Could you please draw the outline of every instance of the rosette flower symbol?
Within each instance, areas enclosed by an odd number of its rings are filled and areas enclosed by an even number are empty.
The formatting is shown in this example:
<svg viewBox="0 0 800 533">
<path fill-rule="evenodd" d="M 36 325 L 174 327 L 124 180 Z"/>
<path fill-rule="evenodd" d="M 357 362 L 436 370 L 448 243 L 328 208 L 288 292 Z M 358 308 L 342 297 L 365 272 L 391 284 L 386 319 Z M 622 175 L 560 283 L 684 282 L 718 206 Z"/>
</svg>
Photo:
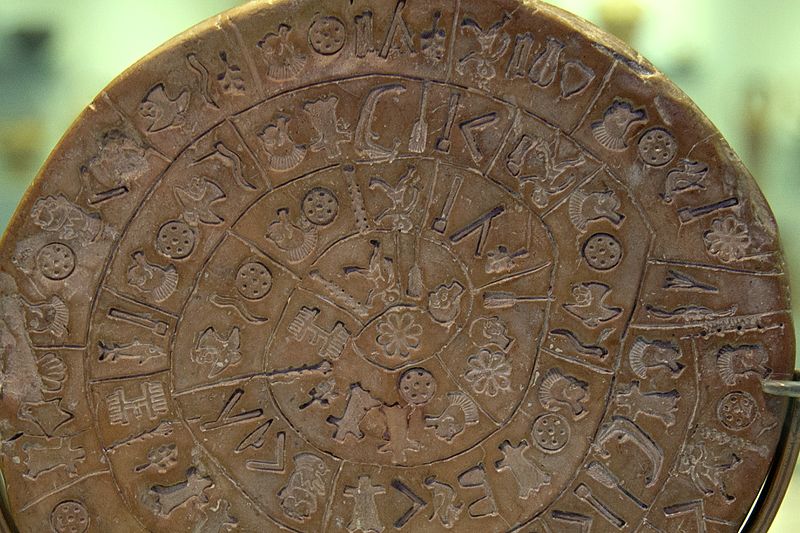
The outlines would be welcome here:
<svg viewBox="0 0 800 533">
<path fill-rule="evenodd" d="M 472 384 L 473 390 L 477 393 L 495 397 L 500 391 L 510 391 L 510 381 L 511 367 L 504 352 L 481 349 L 478 353 L 469 357 L 468 361 L 469 369 L 464 377 Z"/>
<path fill-rule="evenodd" d="M 376 340 L 378 344 L 382 346 L 386 355 L 407 358 L 410 353 L 418 348 L 423 330 L 421 326 L 415 322 L 413 315 L 408 313 L 395 313 L 388 316 L 377 328 L 379 334 Z"/>
</svg>

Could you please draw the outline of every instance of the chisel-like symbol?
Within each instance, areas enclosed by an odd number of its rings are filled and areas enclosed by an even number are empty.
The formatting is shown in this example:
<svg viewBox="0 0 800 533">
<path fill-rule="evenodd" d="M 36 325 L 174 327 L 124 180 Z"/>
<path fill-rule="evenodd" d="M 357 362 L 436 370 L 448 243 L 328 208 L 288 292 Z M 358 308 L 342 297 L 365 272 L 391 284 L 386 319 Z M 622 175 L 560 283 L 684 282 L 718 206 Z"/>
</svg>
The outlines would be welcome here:
<svg viewBox="0 0 800 533">
<path fill-rule="evenodd" d="M 678 211 L 678 215 L 681 223 L 686 223 L 713 213 L 719 210 L 737 206 L 739 202 L 737 197 L 733 197 L 709 205 L 692 208 L 683 208 Z"/>
<path fill-rule="evenodd" d="M 590 533 L 593 521 L 591 517 L 577 513 L 557 510 L 553 510 L 551 513 L 552 518 L 555 520 L 578 526 L 580 533 Z M 548 526 L 547 533 L 553 533 Z"/>
<path fill-rule="evenodd" d="M 604 518 L 618 529 L 624 528 L 626 524 L 625 520 L 620 517 L 594 495 L 589 487 L 582 483 L 575 488 L 574 492 L 576 496 L 588 504 Z"/>
<path fill-rule="evenodd" d="M 95 205 L 128 193 L 129 191 L 128 187 L 122 186 L 98 193 L 92 195 L 88 202 L 91 205 Z"/>
<path fill-rule="evenodd" d="M 463 184 L 463 177 L 456 175 L 453 178 L 449 192 L 443 208 L 439 217 L 436 218 L 433 224 L 432 229 L 440 234 L 444 234 L 457 197 Z"/>
<path fill-rule="evenodd" d="M 115 308 L 111 308 L 108 313 L 108 317 L 118 320 L 124 321 L 150 330 L 160 336 L 166 336 L 169 326 L 165 321 L 151 319 L 150 315 L 144 314 L 139 314 L 121 310 Z"/>
<path fill-rule="evenodd" d="M 634 503 L 642 510 L 648 509 L 648 506 L 625 488 L 617 477 L 604 465 L 596 461 L 593 461 L 586 466 L 589 475 L 594 479 L 609 489 L 617 489 Z"/>
<path fill-rule="evenodd" d="M 421 99 L 420 112 L 420 117 L 415 123 L 413 127 L 409 144 L 409 151 L 416 153 L 423 153 L 427 145 L 428 133 L 427 111 L 429 94 L 429 86 L 427 82 L 423 85 L 423 91 Z"/>
<path fill-rule="evenodd" d="M 503 309 L 510 308 L 518 303 L 539 302 L 545 302 L 552 299 L 548 296 L 519 296 L 509 292 L 504 292 L 488 292 L 484 294 L 484 306 L 488 309 Z"/>
<path fill-rule="evenodd" d="M 448 117 L 441 137 L 437 140 L 436 147 L 437 152 L 449 153 L 452 145 L 451 138 L 452 130 L 455 122 L 459 107 L 460 97 L 459 93 L 453 92 L 450 97 L 448 107 Z"/>
</svg>

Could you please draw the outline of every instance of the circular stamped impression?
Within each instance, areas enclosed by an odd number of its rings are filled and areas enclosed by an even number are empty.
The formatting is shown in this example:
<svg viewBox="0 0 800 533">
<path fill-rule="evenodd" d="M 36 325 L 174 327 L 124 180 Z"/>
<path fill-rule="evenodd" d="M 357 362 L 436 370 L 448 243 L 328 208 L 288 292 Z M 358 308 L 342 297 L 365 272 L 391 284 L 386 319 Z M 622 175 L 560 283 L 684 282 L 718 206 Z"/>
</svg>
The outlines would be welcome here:
<svg viewBox="0 0 800 533">
<path fill-rule="evenodd" d="M 336 217 L 338 213 L 338 201 L 333 192 L 325 188 L 318 187 L 309 191 L 305 196 L 302 203 L 303 211 L 307 219 L 314 224 L 322 226 L 330 224 Z"/>
<path fill-rule="evenodd" d="M 615 268 L 620 262 L 622 258 L 622 246 L 618 239 L 611 235 L 604 233 L 598 233 L 589 238 L 584 245 L 583 250 L 584 257 L 587 263 L 594 269 L 603 271 Z"/>
<path fill-rule="evenodd" d="M 165 224 L 159 229 L 157 237 L 156 248 L 160 253 L 167 257 L 174 259 L 182 259 L 188 257 L 191 253 L 195 245 L 195 238 L 193 230 L 186 224 L 180 221 L 173 221 Z"/>
<path fill-rule="evenodd" d="M 112 83 L 73 125 L 26 196 L 0 247 L 3 475 L 9 486 L 9 513 L 20 531 L 432 531 L 677 531 L 683 529 L 739 531 L 764 484 L 774 503 L 787 476 L 768 477 L 774 462 L 791 463 L 794 449 L 781 447 L 782 429 L 791 425 L 787 402 L 763 393 L 762 382 L 792 375 L 793 339 L 783 258 L 769 209 L 746 169 L 696 107 L 644 59 L 586 23 L 543 4 L 469 0 L 325 2 L 253 2 L 179 36 Z M 753 514 L 765 525 L 775 504 Z"/>
<path fill-rule="evenodd" d="M 45 246 L 40 250 L 37 256 L 37 265 L 43 276 L 54 281 L 62 280 L 68 277 L 75 270 L 75 253 L 66 245 L 59 243 L 53 243 Z"/>
<path fill-rule="evenodd" d="M 564 448 L 569 441 L 570 435 L 570 431 L 568 423 L 562 416 L 554 413 L 548 413 L 537 418 L 533 425 L 532 432 L 533 438 L 537 445 L 543 450 L 547 452 L 557 452 Z"/>
<path fill-rule="evenodd" d="M 272 275 L 267 266 L 260 262 L 256 261 L 244 263 L 239 269 L 236 275 L 236 288 L 240 295 L 249 300 L 258 300 L 266 296 L 269 292 L 272 286 Z"/>
<path fill-rule="evenodd" d="M 638 148 L 640 156 L 646 164 L 659 167 L 667 164 L 672 161 L 678 152 L 678 145 L 671 133 L 667 130 L 663 128 L 653 128 L 645 133 L 640 139 Z"/>
<path fill-rule="evenodd" d="M 89 530 L 90 520 L 87 509 L 79 502 L 73 501 L 64 501 L 56 506 L 51 514 L 51 526 L 56 533 L 83 533 Z"/>
<path fill-rule="evenodd" d="M 722 423 L 728 428 L 736 431 L 744 429 L 754 422 L 757 415 L 757 406 L 755 400 L 750 394 L 741 392 L 732 392 L 725 396 L 720 402 L 718 406 L 718 415 Z"/>
<path fill-rule="evenodd" d="M 333 55 L 340 51 L 344 46 L 347 36 L 347 30 L 343 22 L 335 17 L 324 17 L 315 21 L 311 26 L 309 32 L 309 41 L 313 49 L 318 53 L 324 55 Z"/>
<path fill-rule="evenodd" d="M 413 368 L 401 374 L 399 385 L 399 393 L 409 404 L 416 405 L 423 405 L 429 402 L 433 397 L 436 391 L 436 382 L 432 375 L 427 371 L 421 368 Z"/>
</svg>

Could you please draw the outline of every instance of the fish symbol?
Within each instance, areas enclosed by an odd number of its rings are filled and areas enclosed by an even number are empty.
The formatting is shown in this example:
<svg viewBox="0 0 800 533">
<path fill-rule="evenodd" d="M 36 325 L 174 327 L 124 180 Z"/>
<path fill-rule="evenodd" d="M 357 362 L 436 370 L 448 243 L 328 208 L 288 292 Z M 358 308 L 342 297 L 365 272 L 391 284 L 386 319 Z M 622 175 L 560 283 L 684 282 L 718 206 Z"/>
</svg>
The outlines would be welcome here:
<svg viewBox="0 0 800 533">
<path fill-rule="evenodd" d="M 114 343 L 110 344 L 106 344 L 102 341 L 98 343 L 100 350 L 99 361 L 105 361 L 116 362 L 119 360 L 136 360 L 140 366 L 151 359 L 166 357 L 165 351 L 161 348 L 151 344 L 143 343 L 136 339 L 132 343 L 122 344 Z"/>
</svg>

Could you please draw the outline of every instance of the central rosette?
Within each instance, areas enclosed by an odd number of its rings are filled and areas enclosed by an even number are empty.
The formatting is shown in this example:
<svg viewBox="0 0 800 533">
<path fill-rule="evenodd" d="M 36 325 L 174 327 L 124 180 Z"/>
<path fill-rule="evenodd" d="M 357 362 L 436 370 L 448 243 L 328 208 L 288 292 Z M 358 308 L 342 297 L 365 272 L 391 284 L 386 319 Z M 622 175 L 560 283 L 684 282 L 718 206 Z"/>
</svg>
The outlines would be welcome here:
<svg viewBox="0 0 800 533">
<path fill-rule="evenodd" d="M 364 235 L 358 234 L 335 245 L 318 260 L 309 277 L 330 300 L 353 316 L 362 326 L 354 336 L 353 348 L 362 358 L 382 368 L 392 370 L 418 364 L 439 353 L 462 327 L 472 305 L 472 285 L 460 260 L 443 245 L 411 233 L 375 231 Z"/>
</svg>

